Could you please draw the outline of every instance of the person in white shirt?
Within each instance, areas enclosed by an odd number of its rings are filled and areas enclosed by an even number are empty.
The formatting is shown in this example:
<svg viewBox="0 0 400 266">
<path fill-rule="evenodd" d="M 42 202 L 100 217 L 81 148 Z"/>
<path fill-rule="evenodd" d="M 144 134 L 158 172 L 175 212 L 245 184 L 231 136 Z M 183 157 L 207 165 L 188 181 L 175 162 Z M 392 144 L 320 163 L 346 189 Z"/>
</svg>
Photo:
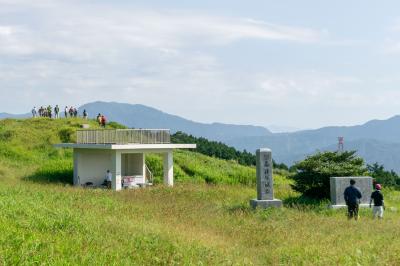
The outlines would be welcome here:
<svg viewBox="0 0 400 266">
<path fill-rule="evenodd" d="M 34 118 L 38 117 L 37 116 L 37 111 L 35 106 L 32 110 L 33 119 Z"/>
<path fill-rule="evenodd" d="M 112 172 L 111 174 L 110 170 L 107 170 L 106 176 L 106 180 L 107 188 L 111 189 L 112 181 Z"/>
</svg>

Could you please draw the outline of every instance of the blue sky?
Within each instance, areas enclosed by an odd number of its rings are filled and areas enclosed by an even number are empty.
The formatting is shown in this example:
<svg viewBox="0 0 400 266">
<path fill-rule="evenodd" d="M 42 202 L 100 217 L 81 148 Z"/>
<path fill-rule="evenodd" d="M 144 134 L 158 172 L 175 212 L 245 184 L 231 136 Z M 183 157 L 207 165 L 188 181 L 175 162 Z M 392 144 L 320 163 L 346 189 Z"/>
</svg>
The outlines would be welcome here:
<svg viewBox="0 0 400 266">
<path fill-rule="evenodd" d="M 376 118 L 382 119 L 399 114 L 400 84 L 399 68 L 400 48 L 400 3 L 386 0 L 384 5 L 375 1 L 233 1 L 101 1 L 0 0 L 0 111 L 19 113 L 27 112 L 34 106 L 47 104 L 78 105 L 97 100 L 112 101 L 144 104 L 197 121 L 286 126 L 297 128 L 314 128 L 330 125 L 354 125 Z"/>
</svg>

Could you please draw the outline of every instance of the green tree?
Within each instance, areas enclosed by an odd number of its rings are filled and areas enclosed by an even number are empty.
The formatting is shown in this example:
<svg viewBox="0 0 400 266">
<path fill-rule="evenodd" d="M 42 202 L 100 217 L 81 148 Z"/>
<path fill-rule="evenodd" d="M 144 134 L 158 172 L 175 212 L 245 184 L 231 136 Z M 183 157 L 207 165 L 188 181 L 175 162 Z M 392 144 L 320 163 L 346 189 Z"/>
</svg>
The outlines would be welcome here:
<svg viewBox="0 0 400 266">
<path fill-rule="evenodd" d="M 319 152 L 316 154 L 308 157 L 304 160 L 295 164 L 294 168 L 298 172 L 290 178 L 294 179 L 293 189 L 301 193 L 306 196 L 320 199 L 325 198 L 329 198 L 330 192 L 330 177 L 339 176 L 356 176 L 363 175 L 366 171 L 363 159 L 358 157 L 355 155 L 356 151 L 347 151 L 343 152 Z"/>
<path fill-rule="evenodd" d="M 202 137 L 198 138 L 179 131 L 172 135 L 171 136 L 171 141 L 174 143 L 194 143 L 198 145 L 196 151 L 209 156 L 227 160 L 233 160 L 238 162 L 239 164 L 249 166 L 256 166 L 256 155 L 245 150 L 241 151 L 236 150 L 234 147 L 231 147 L 221 142 L 211 141 L 207 139 Z M 273 160 L 273 167 L 280 169 L 286 170 L 290 169 L 283 163 L 278 164 Z"/>
<path fill-rule="evenodd" d="M 375 182 L 381 184 L 385 186 L 396 186 L 400 185 L 400 178 L 397 173 L 392 170 L 390 171 L 385 170 L 384 165 L 379 165 L 377 162 L 371 165 L 367 165 L 367 168 L 371 176 L 374 178 Z"/>
</svg>

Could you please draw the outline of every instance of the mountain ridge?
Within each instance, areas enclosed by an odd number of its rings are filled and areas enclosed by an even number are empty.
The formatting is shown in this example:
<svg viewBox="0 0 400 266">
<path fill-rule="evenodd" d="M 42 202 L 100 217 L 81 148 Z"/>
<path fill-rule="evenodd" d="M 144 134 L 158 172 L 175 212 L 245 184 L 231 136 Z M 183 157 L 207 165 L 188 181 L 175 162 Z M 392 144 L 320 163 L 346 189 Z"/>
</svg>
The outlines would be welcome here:
<svg viewBox="0 0 400 266">
<path fill-rule="evenodd" d="M 274 157 L 277 162 L 282 162 L 290 165 L 319 150 L 333 150 L 337 149 L 338 136 L 345 137 L 345 149 L 351 149 L 358 150 L 358 154 L 366 159 L 367 163 L 379 163 L 390 169 L 400 172 L 400 116 L 396 115 L 384 120 L 374 119 L 359 125 L 349 126 L 331 126 L 314 129 L 303 130 L 287 133 L 273 133 L 264 127 L 248 125 L 234 125 L 215 122 L 210 124 L 197 122 L 175 115 L 169 114 L 155 108 L 140 104 L 135 104 L 97 101 L 82 105 L 79 109 L 81 114 L 84 108 L 89 112 L 89 117 L 95 117 L 97 113 L 105 114 L 109 121 L 114 121 L 135 128 L 169 128 L 173 132 L 182 131 L 197 137 L 203 137 L 210 140 L 219 141 L 238 149 L 252 152 L 261 147 L 270 147 L 274 152 Z M 0 118 L 10 117 L 15 118 L 29 117 L 29 114 L 14 115 L 0 112 Z"/>
<path fill-rule="evenodd" d="M 114 121 L 125 125 L 129 127 L 142 128 L 169 128 L 173 133 L 179 131 L 180 131 L 200 137 L 204 137 L 213 140 L 222 141 L 232 137 L 251 136 L 263 136 L 273 134 L 267 129 L 260 126 L 226 124 L 217 122 L 208 124 L 206 123 L 201 123 L 186 119 L 179 116 L 166 113 L 155 108 L 139 104 L 133 104 L 110 102 L 104 102 L 98 101 L 83 105 L 78 109 L 81 113 L 84 109 L 92 116 L 100 113 L 105 114 L 109 121 Z"/>
</svg>

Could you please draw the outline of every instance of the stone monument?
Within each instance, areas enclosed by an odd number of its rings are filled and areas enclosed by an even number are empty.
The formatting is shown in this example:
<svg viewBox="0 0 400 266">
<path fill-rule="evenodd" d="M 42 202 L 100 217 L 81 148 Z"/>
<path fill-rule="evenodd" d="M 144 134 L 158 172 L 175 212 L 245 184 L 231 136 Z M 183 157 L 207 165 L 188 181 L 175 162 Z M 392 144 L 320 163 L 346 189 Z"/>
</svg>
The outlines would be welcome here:
<svg viewBox="0 0 400 266">
<path fill-rule="evenodd" d="M 336 208 L 347 207 L 344 198 L 344 191 L 350 184 L 350 180 L 352 179 L 356 181 L 355 186 L 360 189 L 362 196 L 361 200 L 360 207 L 369 207 L 370 197 L 372 192 L 373 186 L 372 178 L 367 176 L 363 177 L 330 177 L 330 184 L 331 206 L 332 208 Z"/>
<path fill-rule="evenodd" d="M 260 208 L 277 207 L 282 207 L 282 200 L 274 199 L 273 186 L 273 173 L 272 154 L 271 150 L 266 148 L 256 150 L 256 164 L 257 186 L 257 199 L 250 200 L 250 204 L 253 208 L 262 207 Z"/>
</svg>

